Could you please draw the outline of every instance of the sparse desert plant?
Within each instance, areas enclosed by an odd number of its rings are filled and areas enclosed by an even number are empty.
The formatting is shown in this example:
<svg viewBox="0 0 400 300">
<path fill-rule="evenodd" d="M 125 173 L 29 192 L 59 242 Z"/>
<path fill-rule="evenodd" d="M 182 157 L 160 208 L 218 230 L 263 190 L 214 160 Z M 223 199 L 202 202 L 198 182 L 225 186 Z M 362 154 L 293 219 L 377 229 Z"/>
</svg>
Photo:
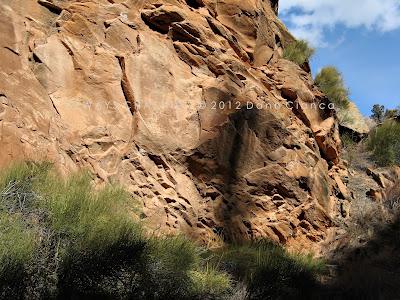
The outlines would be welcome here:
<svg viewBox="0 0 400 300">
<path fill-rule="evenodd" d="M 200 249 L 192 242 L 181 236 L 161 237 L 154 238 L 150 241 L 149 250 L 146 259 L 147 262 L 146 267 L 147 276 L 143 278 L 146 281 L 142 283 L 142 291 L 145 295 L 145 298 L 150 298 L 154 294 L 166 299 L 173 299 L 190 298 L 192 290 L 192 284 L 190 276 L 190 271 L 198 269 L 200 262 Z"/>
<path fill-rule="evenodd" d="M 284 50 L 283 55 L 284 58 L 293 62 L 301 66 L 310 59 L 315 52 L 315 51 L 316 50 L 309 46 L 309 44 L 304 40 L 297 40 L 287 45 Z"/>
<path fill-rule="evenodd" d="M 343 147 L 346 149 L 350 147 L 352 147 L 356 145 L 356 143 L 350 133 L 345 133 L 340 136 L 342 143 Z"/>
<path fill-rule="evenodd" d="M 348 225 L 347 229 L 347 233 L 350 237 L 353 243 L 357 244 L 359 240 L 367 240 L 372 238 L 376 232 L 380 230 L 386 220 L 387 216 L 384 211 L 380 204 L 369 199 L 358 200 L 356 199 L 352 204 L 351 217 L 352 215 L 351 221 Z"/>
<path fill-rule="evenodd" d="M 397 109 L 386 109 L 385 114 L 385 119 L 392 119 L 398 117 L 400 114 L 399 110 Z"/>
<path fill-rule="evenodd" d="M 385 192 L 385 197 L 384 202 L 386 206 L 390 209 L 394 211 L 398 214 L 400 213 L 400 178 L 396 178 L 396 180 L 394 184 L 388 188 Z"/>
<path fill-rule="evenodd" d="M 145 299 L 150 298 L 154 294 L 159 295 L 160 299 L 219 299 L 230 291 L 231 285 L 230 276 L 213 265 L 208 262 L 208 256 L 212 254 L 206 252 L 203 248 L 198 246 L 183 236 L 172 236 L 170 237 L 153 238 L 150 243 L 150 250 L 147 259 L 147 274 L 145 281 L 142 285 L 142 292 L 146 292 Z"/>
<path fill-rule="evenodd" d="M 261 240 L 260 241 L 228 246 L 222 253 L 222 260 L 228 269 L 240 279 L 244 282 L 247 287 L 247 295 L 248 299 L 275 299 L 279 298 L 284 299 L 294 297 L 305 297 L 313 290 L 317 275 L 323 273 L 325 265 L 323 261 L 314 259 L 310 256 L 297 255 L 289 253 L 281 247 L 269 241 Z"/>
<path fill-rule="evenodd" d="M 208 298 L 212 298 L 216 296 L 227 294 L 231 290 L 232 286 L 231 280 L 230 276 L 225 273 L 221 272 L 218 267 L 211 263 L 207 262 L 200 270 L 191 271 L 190 275 L 193 285 L 194 294 L 199 295 L 207 296 Z"/>
<path fill-rule="evenodd" d="M 400 164 L 400 123 L 394 120 L 387 120 L 381 125 L 377 127 L 371 131 L 367 143 L 368 148 L 372 151 L 373 158 L 380 166 L 389 166 L 395 164 Z"/>
<path fill-rule="evenodd" d="M 338 116 L 339 124 L 344 125 L 350 125 L 354 123 L 355 121 L 354 117 L 353 116 L 350 111 L 341 109 L 343 110 L 338 111 L 337 116 Z"/>
<path fill-rule="evenodd" d="M 89 252 L 95 250 L 98 255 L 103 255 L 102 251 L 107 251 L 108 248 L 123 241 L 126 244 L 130 243 L 135 244 L 142 238 L 139 226 L 134 222 L 129 214 L 129 210 L 128 206 L 130 197 L 125 191 L 118 187 L 108 186 L 98 191 L 94 191 L 89 174 L 85 173 L 74 174 L 65 181 L 53 173 L 48 173 L 44 179 L 35 188 L 40 195 L 37 205 L 48 212 L 48 219 L 50 227 L 57 233 L 68 237 L 69 242 L 68 249 L 72 256 L 74 252 L 88 251 Z"/>
<path fill-rule="evenodd" d="M 11 291 L 13 287 L 19 288 L 19 282 L 23 279 L 24 273 L 24 268 L 25 264 L 29 264 L 33 258 L 33 254 L 37 243 L 34 230 L 27 228 L 19 216 L 11 216 L 2 212 L 0 216 L 0 286 L 10 286 L 9 290 Z M 2 293 L 0 293 L 0 298 L 2 297 Z"/>
<path fill-rule="evenodd" d="M 349 94 L 348 90 L 345 86 L 341 73 L 333 66 L 329 66 L 323 68 L 317 75 L 315 78 L 315 83 L 319 88 L 329 99 L 333 103 L 334 103 L 337 110 L 346 109 L 349 105 L 350 101 L 348 96 Z"/>
<path fill-rule="evenodd" d="M 343 152 L 342 156 L 348 163 L 348 167 L 352 169 L 356 169 L 361 171 L 365 171 L 371 164 L 370 152 L 368 150 L 366 146 L 365 140 L 361 140 L 360 142 L 355 142 L 352 136 L 347 133 L 341 134 L 341 139 L 343 147 Z"/>
<path fill-rule="evenodd" d="M 325 293 L 322 298 L 337 299 L 397 299 L 398 290 L 397 286 L 400 279 L 399 272 L 399 258 L 397 254 L 400 247 L 400 239 L 398 233 L 400 229 L 398 200 L 400 196 L 399 180 L 386 190 L 383 202 L 357 198 L 352 201 L 352 207 L 351 218 L 348 223 L 344 247 L 339 247 L 336 256 L 336 263 L 340 263 L 340 270 L 330 284 L 329 293 Z"/>
</svg>

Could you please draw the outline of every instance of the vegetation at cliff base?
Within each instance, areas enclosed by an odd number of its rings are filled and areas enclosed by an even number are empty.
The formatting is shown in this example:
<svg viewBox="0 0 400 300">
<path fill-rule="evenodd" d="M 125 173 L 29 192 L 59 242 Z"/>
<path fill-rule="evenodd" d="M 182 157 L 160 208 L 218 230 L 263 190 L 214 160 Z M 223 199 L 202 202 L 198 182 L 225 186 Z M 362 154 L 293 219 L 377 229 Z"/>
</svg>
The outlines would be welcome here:
<svg viewBox="0 0 400 300">
<path fill-rule="evenodd" d="M 52 169 L 50 164 L 21 163 L 10 168 L 3 172 L 0 178 L 0 299 L 13 299 L 26 298 L 30 299 L 75 298 L 84 299 L 88 297 L 122 299 L 185 299 L 206 296 L 198 293 L 219 293 L 219 297 L 230 289 L 230 276 L 217 270 L 211 272 L 203 267 L 200 248 L 188 240 L 181 237 L 147 238 L 144 234 L 131 203 L 135 201 L 123 190 L 116 186 L 108 185 L 96 191 L 92 186 L 90 176 L 86 173 L 75 174 L 64 180 Z"/>
<path fill-rule="evenodd" d="M 145 234 L 137 214 L 138 210 L 134 199 L 118 186 L 110 185 L 95 189 L 88 173 L 82 172 L 73 174 L 65 179 L 61 178 L 48 163 L 27 163 L 16 164 L 0 174 L 0 299 L 186 299 L 231 299 L 240 294 L 247 299 L 272 299 L 278 296 L 297 296 L 309 292 L 314 285 L 316 277 L 321 271 L 319 262 L 307 257 L 290 254 L 280 246 L 264 241 L 229 245 L 221 249 L 210 251 L 181 236 L 150 236 Z"/>
<path fill-rule="evenodd" d="M 386 120 L 383 124 L 377 127 L 371 131 L 367 142 L 367 146 L 370 151 L 372 151 L 372 157 L 379 165 L 384 166 L 389 166 L 395 164 L 400 164 L 400 122 L 393 120 Z"/>
<path fill-rule="evenodd" d="M 315 52 L 313 48 L 309 46 L 308 42 L 304 40 L 297 40 L 287 45 L 284 49 L 283 56 L 284 58 L 293 62 L 301 66 L 310 59 Z"/>
<path fill-rule="evenodd" d="M 233 274 L 245 283 L 247 287 L 248 299 L 301 299 L 311 295 L 316 285 L 316 276 L 323 273 L 325 269 L 325 265 L 323 261 L 314 259 L 309 256 L 289 254 L 286 250 L 269 241 L 263 240 L 258 241 L 229 245 L 223 252 L 223 260 Z"/>
<path fill-rule="evenodd" d="M 328 98 L 331 102 L 335 104 L 335 105 L 338 110 L 342 109 L 346 109 L 349 105 L 350 101 L 349 100 L 349 94 L 348 90 L 345 86 L 341 73 L 333 66 L 329 66 L 324 68 L 315 76 L 315 83 L 319 88 Z"/>
</svg>

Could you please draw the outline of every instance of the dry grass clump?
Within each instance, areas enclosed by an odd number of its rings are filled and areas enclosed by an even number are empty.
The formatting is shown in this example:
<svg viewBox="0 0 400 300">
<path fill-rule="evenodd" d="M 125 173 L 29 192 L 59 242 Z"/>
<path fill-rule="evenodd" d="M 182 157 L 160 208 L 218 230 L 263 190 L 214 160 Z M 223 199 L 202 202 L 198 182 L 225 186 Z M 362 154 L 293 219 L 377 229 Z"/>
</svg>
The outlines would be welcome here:
<svg viewBox="0 0 400 300">
<path fill-rule="evenodd" d="M 326 285 L 322 292 L 321 299 L 396 299 L 398 294 L 398 283 L 400 279 L 400 260 L 397 254 L 400 250 L 400 238 L 399 234 L 400 226 L 398 201 L 400 197 L 399 178 L 397 182 L 386 190 L 385 197 L 380 201 L 373 201 L 369 199 L 354 199 L 352 205 L 351 218 L 348 224 L 347 233 L 343 238 L 343 242 L 334 254 L 334 262 L 337 266 L 336 274 Z"/>
<path fill-rule="evenodd" d="M 385 192 L 385 198 L 384 203 L 387 208 L 395 212 L 400 213 L 400 179 L 399 177 L 395 175 L 397 177 L 394 184 L 388 188 Z"/>
<path fill-rule="evenodd" d="M 365 172 L 366 169 L 371 166 L 370 154 L 365 144 L 365 141 L 358 142 L 354 142 L 353 138 L 347 134 L 341 135 L 341 139 L 343 147 L 343 152 L 342 156 L 348 163 L 349 168 L 351 169 Z"/>
<path fill-rule="evenodd" d="M 349 239 L 344 250 L 337 254 L 340 264 L 340 271 L 332 281 L 326 294 L 333 299 L 396 299 L 398 295 L 398 283 L 400 279 L 400 260 L 397 254 L 400 249 L 400 238 L 399 234 L 400 226 L 398 205 L 400 196 L 399 181 L 392 187 L 388 188 L 383 203 L 369 202 L 353 209 L 354 213 L 352 225 L 349 228 Z"/>
</svg>

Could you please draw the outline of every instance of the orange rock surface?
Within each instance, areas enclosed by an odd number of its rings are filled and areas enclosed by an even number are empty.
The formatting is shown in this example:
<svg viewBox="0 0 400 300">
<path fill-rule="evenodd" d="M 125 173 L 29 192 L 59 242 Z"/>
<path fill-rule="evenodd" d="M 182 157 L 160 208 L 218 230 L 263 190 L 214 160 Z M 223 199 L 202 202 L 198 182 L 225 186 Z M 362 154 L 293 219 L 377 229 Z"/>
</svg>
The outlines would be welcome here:
<svg viewBox="0 0 400 300">
<path fill-rule="evenodd" d="M 267 237 L 294 249 L 318 249 L 318 244 L 324 240 L 337 214 L 338 200 L 333 192 L 334 181 L 328 174 L 329 168 L 339 163 L 340 144 L 336 116 L 332 110 L 318 108 L 329 101 L 314 86 L 310 74 L 295 64 L 282 58 L 283 48 L 294 39 L 277 17 L 277 1 L 236 0 L 123 0 L 2 0 L 0 6 L 0 166 L 22 159 L 50 160 L 65 173 L 86 167 L 96 176 L 96 182 L 118 181 L 143 202 L 143 214 L 149 227 L 156 232 L 169 233 L 182 232 L 209 245 L 225 240 L 234 240 Z"/>
</svg>

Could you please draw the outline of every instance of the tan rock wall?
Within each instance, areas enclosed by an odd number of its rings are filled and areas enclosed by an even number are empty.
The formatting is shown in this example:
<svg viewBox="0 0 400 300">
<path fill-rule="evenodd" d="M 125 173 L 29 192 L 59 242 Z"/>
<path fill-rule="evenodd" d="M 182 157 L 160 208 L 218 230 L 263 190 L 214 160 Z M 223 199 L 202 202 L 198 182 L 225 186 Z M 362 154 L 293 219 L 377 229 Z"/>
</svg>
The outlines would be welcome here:
<svg viewBox="0 0 400 300">
<path fill-rule="evenodd" d="M 324 239 L 336 213 L 328 167 L 337 163 L 340 145 L 337 132 L 337 122 L 333 111 L 310 108 L 310 104 L 318 105 L 327 101 L 314 87 L 310 75 L 294 64 L 281 58 L 284 45 L 294 40 L 276 16 L 276 0 L 272 9 L 269 1 L 244 0 L 152 1 L 89 1 L 3 0 L 1 4 L 0 93 L 0 164 L 5 165 L 17 159 L 49 159 L 65 172 L 84 167 L 91 170 L 99 182 L 116 179 L 144 203 L 143 215 L 152 230 L 170 233 L 183 232 L 210 245 L 226 240 L 268 237 L 296 249 L 317 249 L 317 244 Z"/>
</svg>

